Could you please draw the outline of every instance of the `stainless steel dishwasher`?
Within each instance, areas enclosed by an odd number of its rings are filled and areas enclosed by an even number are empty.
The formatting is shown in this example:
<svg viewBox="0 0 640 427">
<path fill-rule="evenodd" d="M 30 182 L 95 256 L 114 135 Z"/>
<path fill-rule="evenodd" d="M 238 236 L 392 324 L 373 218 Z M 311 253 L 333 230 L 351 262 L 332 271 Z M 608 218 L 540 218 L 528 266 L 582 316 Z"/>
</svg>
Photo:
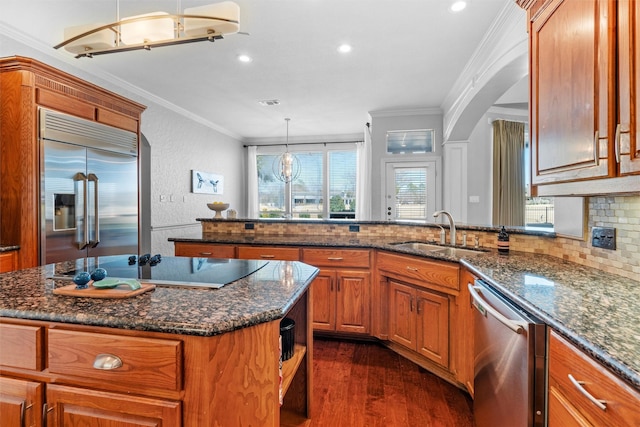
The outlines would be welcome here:
<svg viewBox="0 0 640 427">
<path fill-rule="evenodd" d="M 477 279 L 474 284 L 468 284 L 474 308 L 475 373 L 474 392 L 474 416 L 477 427 L 541 427 L 546 425 L 546 325 L 508 301 L 486 283 Z"/>
</svg>

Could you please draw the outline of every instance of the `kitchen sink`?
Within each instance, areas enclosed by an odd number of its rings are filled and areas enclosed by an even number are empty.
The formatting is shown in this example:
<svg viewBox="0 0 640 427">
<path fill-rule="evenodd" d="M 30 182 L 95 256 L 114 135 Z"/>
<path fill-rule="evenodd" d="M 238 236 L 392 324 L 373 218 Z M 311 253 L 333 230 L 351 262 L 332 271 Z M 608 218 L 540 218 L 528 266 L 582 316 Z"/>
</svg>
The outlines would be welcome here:
<svg viewBox="0 0 640 427">
<path fill-rule="evenodd" d="M 472 256 L 478 255 L 483 253 L 483 251 L 456 247 L 441 246 L 441 245 L 418 242 L 406 242 L 400 243 L 393 244 L 393 246 L 402 249 L 408 249 L 422 251 L 429 253 L 441 255 L 457 257 Z"/>
</svg>

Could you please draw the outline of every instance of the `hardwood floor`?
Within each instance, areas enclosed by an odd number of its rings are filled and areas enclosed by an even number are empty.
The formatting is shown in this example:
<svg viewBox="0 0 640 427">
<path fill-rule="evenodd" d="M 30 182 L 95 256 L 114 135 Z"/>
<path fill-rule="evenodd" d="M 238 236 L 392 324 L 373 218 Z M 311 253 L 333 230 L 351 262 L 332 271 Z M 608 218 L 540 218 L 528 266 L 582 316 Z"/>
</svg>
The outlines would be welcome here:
<svg viewBox="0 0 640 427">
<path fill-rule="evenodd" d="M 367 342 L 354 342 L 315 338 L 314 343 L 314 385 L 313 418 L 309 426 L 321 427 L 330 426 L 392 427 L 396 426 L 445 427 L 473 427 L 472 400 L 467 394 L 379 344 Z"/>
</svg>

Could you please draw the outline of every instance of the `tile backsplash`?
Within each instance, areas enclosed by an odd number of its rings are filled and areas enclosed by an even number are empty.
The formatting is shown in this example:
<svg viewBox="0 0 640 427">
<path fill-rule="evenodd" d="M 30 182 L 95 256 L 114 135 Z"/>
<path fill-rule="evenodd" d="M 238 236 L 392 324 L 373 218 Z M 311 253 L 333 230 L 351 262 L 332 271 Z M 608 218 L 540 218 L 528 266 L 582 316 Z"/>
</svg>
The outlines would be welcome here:
<svg viewBox="0 0 640 427">
<path fill-rule="evenodd" d="M 600 196 L 588 198 L 588 233 L 584 240 L 561 237 L 547 237 L 513 233 L 510 239 L 511 250 L 545 254 L 640 281 L 640 194 L 630 196 Z M 330 234 L 338 240 L 359 238 L 368 239 L 379 237 L 386 239 L 392 238 L 398 241 L 411 239 L 416 240 L 439 240 L 439 228 L 430 226 L 403 224 L 369 223 L 365 222 L 359 223 L 359 232 L 349 231 L 349 223 L 315 223 L 275 221 L 254 221 L 255 227 L 251 230 L 245 230 L 244 224 L 248 221 L 202 221 L 202 231 L 208 233 L 274 236 L 301 235 L 309 236 Z M 595 226 L 616 228 L 617 245 L 615 251 L 591 247 L 591 229 Z M 479 230 L 472 227 L 466 230 L 462 224 L 458 232 L 458 243 L 460 243 L 462 232 L 466 231 L 468 244 L 472 246 L 476 236 L 482 247 L 496 248 L 496 231 Z"/>
</svg>

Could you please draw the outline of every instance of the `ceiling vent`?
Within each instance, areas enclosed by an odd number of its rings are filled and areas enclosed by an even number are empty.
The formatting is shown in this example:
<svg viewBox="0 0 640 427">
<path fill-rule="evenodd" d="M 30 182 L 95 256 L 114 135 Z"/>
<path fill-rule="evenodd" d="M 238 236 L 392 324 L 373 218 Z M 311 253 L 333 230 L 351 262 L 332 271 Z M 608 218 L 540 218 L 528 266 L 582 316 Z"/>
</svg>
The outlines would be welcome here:
<svg viewBox="0 0 640 427">
<path fill-rule="evenodd" d="M 258 101 L 258 105 L 259 104 L 262 106 L 273 106 L 280 105 L 280 100 L 276 99 L 271 99 L 273 100 L 266 100 Z"/>
</svg>

